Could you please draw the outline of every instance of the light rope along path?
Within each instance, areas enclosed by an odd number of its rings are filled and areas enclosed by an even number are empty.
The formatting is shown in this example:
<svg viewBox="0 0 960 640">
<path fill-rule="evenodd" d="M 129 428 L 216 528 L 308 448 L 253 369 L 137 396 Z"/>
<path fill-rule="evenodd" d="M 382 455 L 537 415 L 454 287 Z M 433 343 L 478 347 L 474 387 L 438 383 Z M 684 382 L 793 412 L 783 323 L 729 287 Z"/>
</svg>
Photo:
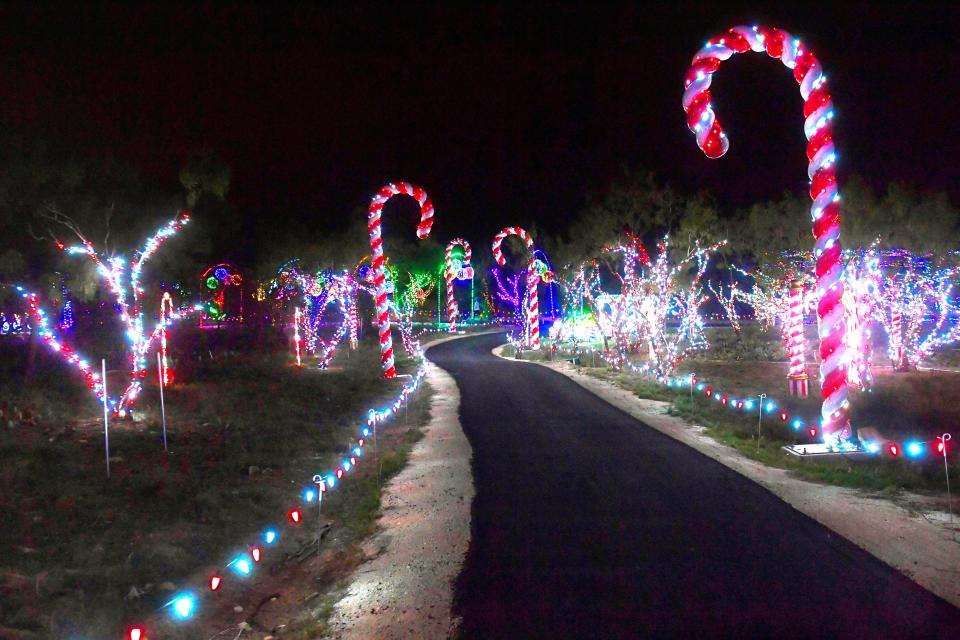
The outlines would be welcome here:
<svg viewBox="0 0 960 640">
<path fill-rule="evenodd" d="M 380 532 L 364 544 L 369 559 L 355 572 L 344 597 L 333 607 L 327 638 L 341 640 L 419 638 L 426 639 L 451 637 L 457 624 L 451 616 L 453 582 L 460 571 L 470 540 L 470 510 L 474 494 L 471 466 L 472 451 L 458 420 L 460 397 L 455 381 L 444 371 L 431 363 L 426 378 L 434 391 L 429 424 L 424 429 L 425 437 L 414 446 L 407 466 L 386 485 L 381 498 L 383 513 L 378 522 Z M 434 341 L 431 346 L 463 337 L 457 336 Z"/>
</svg>

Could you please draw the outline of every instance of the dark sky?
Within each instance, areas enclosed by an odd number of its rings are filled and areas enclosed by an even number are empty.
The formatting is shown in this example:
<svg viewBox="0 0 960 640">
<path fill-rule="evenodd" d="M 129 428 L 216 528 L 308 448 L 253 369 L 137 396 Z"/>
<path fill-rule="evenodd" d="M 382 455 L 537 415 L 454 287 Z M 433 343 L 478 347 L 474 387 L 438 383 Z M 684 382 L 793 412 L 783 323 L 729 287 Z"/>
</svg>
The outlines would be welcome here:
<svg viewBox="0 0 960 640">
<path fill-rule="evenodd" d="M 505 5 L 310 3 L 317 6 L 283 9 L 264 5 L 138 8 L 7 5 L 0 10 L 0 124 L 21 127 L 122 157 L 168 188 L 177 188 L 176 174 L 187 153 L 201 146 L 215 149 L 234 169 L 232 199 L 252 222 L 267 221 L 274 229 L 292 229 L 304 221 L 312 233 L 323 233 L 388 180 L 405 179 L 422 184 L 436 201 L 439 234 L 492 235 L 502 224 L 531 224 L 554 231 L 582 206 L 585 193 L 602 191 L 623 165 L 647 167 L 678 188 L 711 190 L 723 205 L 740 205 L 806 187 L 800 91 L 780 62 L 752 53 L 726 63 L 714 80 L 715 105 L 733 143 L 726 158 L 707 161 L 686 129 L 680 102 L 683 75 L 694 52 L 711 36 L 737 23 L 765 23 L 786 28 L 815 48 L 831 80 L 837 113 L 837 135 L 842 171 L 864 174 L 878 186 L 897 178 L 958 194 L 958 106 L 960 102 L 960 8 L 923 2 L 879 7 L 874 2 L 753 4 L 751 9 L 716 2 L 655 4 L 636 1 L 624 4 L 533 6 L 518 10 Z"/>
</svg>

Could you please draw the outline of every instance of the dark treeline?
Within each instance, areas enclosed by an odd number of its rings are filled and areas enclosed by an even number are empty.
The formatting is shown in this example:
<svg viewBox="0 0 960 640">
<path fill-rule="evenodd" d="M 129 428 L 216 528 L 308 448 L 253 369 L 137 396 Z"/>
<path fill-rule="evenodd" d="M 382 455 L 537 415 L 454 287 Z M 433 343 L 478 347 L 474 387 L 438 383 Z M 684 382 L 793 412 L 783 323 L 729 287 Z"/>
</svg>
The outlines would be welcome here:
<svg viewBox="0 0 960 640">
<path fill-rule="evenodd" d="M 99 298 L 97 280 L 88 261 L 57 251 L 54 242 L 77 243 L 75 232 L 61 222 L 68 218 L 101 252 L 132 254 L 152 232 L 182 209 L 195 214 L 189 227 L 157 254 L 144 278 L 147 284 L 159 285 L 159 275 L 191 292 L 202 270 L 220 261 L 233 262 L 251 277 L 266 281 L 284 261 L 298 256 L 307 268 L 352 268 L 368 251 L 364 203 L 347 203 L 343 212 L 321 212 L 298 233 L 289 233 L 289 221 L 252 231 L 239 221 L 251 218 L 230 202 L 231 172 L 213 151 L 190 154 L 178 172 L 180 189 L 169 189 L 148 182 L 134 169 L 113 158 L 87 155 L 55 142 L 8 132 L 0 134 L 0 280 L 5 283 L 22 282 L 54 296 L 64 282 L 78 300 Z M 751 265 L 774 257 L 783 251 L 809 249 L 812 245 L 808 196 L 804 193 L 785 193 L 780 199 L 740 209 L 729 208 L 706 192 L 684 193 L 658 181 L 652 172 L 627 170 L 600 195 L 589 197 L 567 227 L 554 235 L 540 234 L 536 220 L 518 220 L 548 252 L 556 269 L 602 256 L 604 247 L 622 241 L 628 231 L 642 238 L 649 249 L 667 234 L 676 248 L 684 251 L 690 242 L 726 240 L 725 259 Z M 879 193 L 855 176 L 842 185 L 844 245 L 863 248 L 879 238 L 883 246 L 895 246 L 921 253 L 951 251 L 960 248 L 960 212 L 947 195 L 893 182 Z M 411 232 L 418 209 L 412 201 L 393 199 L 383 219 L 390 257 L 399 270 L 422 271 L 439 266 L 447 239 L 436 234 L 426 241 L 417 241 Z M 489 238 L 466 238 L 473 244 L 475 268 L 490 266 Z M 525 257 L 509 250 L 515 268 L 521 268 Z M 453 220 L 443 226 L 456 229 Z"/>
</svg>

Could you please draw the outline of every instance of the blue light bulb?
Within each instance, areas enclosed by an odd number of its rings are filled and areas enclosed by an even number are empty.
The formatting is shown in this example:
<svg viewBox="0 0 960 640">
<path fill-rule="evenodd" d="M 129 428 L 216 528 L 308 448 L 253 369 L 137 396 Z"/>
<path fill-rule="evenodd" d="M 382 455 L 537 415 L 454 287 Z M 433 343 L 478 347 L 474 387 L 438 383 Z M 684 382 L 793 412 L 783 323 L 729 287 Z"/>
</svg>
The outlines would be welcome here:
<svg viewBox="0 0 960 640">
<path fill-rule="evenodd" d="M 182 620 L 190 618 L 194 611 L 196 604 L 196 600 L 192 594 L 187 593 L 176 596 L 168 605 L 171 606 L 175 617 Z"/>
</svg>

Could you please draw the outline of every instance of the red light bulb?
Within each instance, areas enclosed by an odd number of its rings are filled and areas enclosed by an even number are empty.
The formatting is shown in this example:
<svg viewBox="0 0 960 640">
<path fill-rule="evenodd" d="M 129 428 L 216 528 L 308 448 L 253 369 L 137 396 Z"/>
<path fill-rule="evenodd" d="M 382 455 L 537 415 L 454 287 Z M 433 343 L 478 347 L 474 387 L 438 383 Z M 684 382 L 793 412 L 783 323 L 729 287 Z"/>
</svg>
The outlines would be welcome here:
<svg viewBox="0 0 960 640">
<path fill-rule="evenodd" d="M 143 632 L 143 629 L 139 627 L 133 627 L 128 631 L 128 636 L 129 640 L 146 640 L 146 637 Z"/>
<path fill-rule="evenodd" d="M 255 562 L 259 564 L 261 557 L 261 551 L 259 547 L 255 546 L 251 548 L 251 554 Z"/>
<path fill-rule="evenodd" d="M 210 578 L 210 587 L 211 591 L 216 591 L 221 584 L 222 580 L 220 576 L 215 575 Z"/>
<path fill-rule="evenodd" d="M 295 507 L 288 512 L 288 516 L 292 523 L 299 524 L 301 517 L 301 513 L 299 509 Z"/>
</svg>

